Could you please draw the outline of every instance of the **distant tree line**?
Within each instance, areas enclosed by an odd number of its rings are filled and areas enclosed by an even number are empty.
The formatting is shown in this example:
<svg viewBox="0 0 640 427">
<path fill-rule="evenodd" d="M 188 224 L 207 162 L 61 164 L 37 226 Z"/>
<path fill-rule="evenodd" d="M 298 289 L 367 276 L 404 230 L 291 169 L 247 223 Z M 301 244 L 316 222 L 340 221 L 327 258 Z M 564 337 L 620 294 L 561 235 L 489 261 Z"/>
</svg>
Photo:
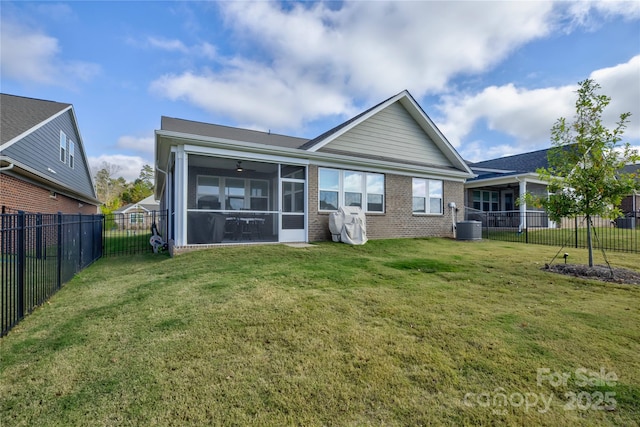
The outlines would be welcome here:
<svg viewBox="0 0 640 427">
<path fill-rule="evenodd" d="M 104 161 L 99 167 L 93 169 L 93 176 L 98 199 L 102 202 L 101 209 L 102 213 L 110 213 L 119 208 L 128 204 L 136 203 L 153 194 L 153 187 L 154 171 L 152 167 L 146 164 L 142 168 L 140 172 L 139 177 L 132 182 L 127 182 L 122 176 L 116 177 L 122 168 L 118 165 Z"/>
</svg>

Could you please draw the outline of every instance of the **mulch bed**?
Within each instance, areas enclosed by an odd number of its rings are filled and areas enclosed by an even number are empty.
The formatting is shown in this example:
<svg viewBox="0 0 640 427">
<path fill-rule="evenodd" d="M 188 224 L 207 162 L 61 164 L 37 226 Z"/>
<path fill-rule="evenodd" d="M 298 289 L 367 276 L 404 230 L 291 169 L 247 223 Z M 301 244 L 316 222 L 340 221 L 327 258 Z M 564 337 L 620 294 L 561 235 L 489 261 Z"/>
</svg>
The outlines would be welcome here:
<svg viewBox="0 0 640 427">
<path fill-rule="evenodd" d="M 545 264 L 544 269 L 555 273 L 588 279 L 592 279 L 615 283 L 633 284 L 640 285 L 640 272 L 622 268 L 610 267 L 603 265 L 594 265 L 592 268 L 586 265 L 566 264 L 557 264 L 551 265 Z"/>
</svg>

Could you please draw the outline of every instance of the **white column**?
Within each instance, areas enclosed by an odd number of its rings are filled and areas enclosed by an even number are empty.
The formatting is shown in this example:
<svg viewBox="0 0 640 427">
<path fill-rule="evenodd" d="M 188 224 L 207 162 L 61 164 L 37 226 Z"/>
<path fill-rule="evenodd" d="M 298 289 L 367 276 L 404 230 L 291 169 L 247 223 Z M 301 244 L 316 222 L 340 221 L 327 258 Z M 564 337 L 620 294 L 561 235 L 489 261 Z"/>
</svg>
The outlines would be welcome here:
<svg viewBox="0 0 640 427">
<path fill-rule="evenodd" d="M 187 155 L 184 151 L 184 146 L 177 146 L 175 154 L 175 194 L 173 195 L 175 199 L 175 232 L 176 230 L 175 243 L 176 246 L 183 246 L 187 244 L 187 202 L 188 168 Z"/>
<path fill-rule="evenodd" d="M 520 215 L 521 219 L 520 224 L 520 231 L 521 231 L 527 228 L 527 220 L 526 215 L 527 207 L 526 202 L 523 196 L 527 192 L 526 179 L 523 178 L 522 180 L 519 180 L 519 194 L 521 203 L 520 204 Z"/>
</svg>

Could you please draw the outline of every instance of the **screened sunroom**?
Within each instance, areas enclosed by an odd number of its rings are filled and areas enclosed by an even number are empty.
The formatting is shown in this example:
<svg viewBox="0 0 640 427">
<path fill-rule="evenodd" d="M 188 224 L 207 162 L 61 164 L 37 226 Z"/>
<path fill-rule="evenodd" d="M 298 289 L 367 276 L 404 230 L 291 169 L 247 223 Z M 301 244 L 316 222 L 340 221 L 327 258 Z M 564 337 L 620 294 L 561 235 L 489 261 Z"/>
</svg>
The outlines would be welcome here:
<svg viewBox="0 0 640 427">
<path fill-rule="evenodd" d="M 304 241 L 306 237 L 305 230 L 305 196 L 306 168 L 302 166 L 215 157 L 206 155 L 188 154 L 187 159 L 188 170 L 187 177 L 187 244 L 241 243 L 291 241 Z"/>
</svg>

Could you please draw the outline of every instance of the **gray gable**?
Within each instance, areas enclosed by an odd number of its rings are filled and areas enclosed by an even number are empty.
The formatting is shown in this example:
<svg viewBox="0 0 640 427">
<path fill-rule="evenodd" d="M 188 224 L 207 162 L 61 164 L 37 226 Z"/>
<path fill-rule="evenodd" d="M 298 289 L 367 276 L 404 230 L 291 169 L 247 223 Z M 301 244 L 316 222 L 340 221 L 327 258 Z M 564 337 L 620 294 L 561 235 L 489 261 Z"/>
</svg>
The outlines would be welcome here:
<svg viewBox="0 0 640 427">
<path fill-rule="evenodd" d="M 7 94 L 0 94 L 0 112 L 1 120 L 0 145 L 5 143 L 11 140 L 41 123 L 58 113 L 71 106 L 71 104 L 60 103 L 56 102 L 23 97 Z"/>
<path fill-rule="evenodd" d="M 10 95 L 2 95 L 2 143 L 0 155 L 5 162 L 15 163 L 17 167 L 11 171 L 31 177 L 36 176 L 39 181 L 48 182 L 50 186 L 79 197 L 91 203 L 98 203 L 95 193 L 88 163 L 71 104 L 37 100 Z M 65 134 L 67 143 L 65 161 L 61 161 L 60 154 L 61 131 Z M 72 168 L 69 162 L 69 148 L 72 141 L 74 148 L 74 163 Z M 10 132 L 15 135 L 11 138 L 5 136 L 5 122 Z"/>
<path fill-rule="evenodd" d="M 329 137 L 335 134 L 344 128 L 353 123 L 385 103 L 398 95 L 394 95 L 357 115 L 322 134 L 315 138 L 310 140 L 300 147 L 302 149 L 308 150 Z"/>
</svg>

